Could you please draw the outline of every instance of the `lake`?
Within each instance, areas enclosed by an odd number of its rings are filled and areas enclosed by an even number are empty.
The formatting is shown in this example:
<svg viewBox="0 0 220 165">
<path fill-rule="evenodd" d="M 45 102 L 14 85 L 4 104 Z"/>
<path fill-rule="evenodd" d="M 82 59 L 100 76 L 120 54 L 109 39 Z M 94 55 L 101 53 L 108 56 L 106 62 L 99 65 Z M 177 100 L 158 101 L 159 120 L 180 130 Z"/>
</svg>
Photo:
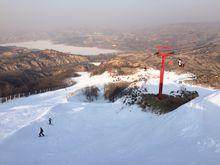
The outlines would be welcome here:
<svg viewBox="0 0 220 165">
<path fill-rule="evenodd" d="M 37 40 L 39 41 L 35 41 L 21 42 L 13 43 L 1 44 L 0 46 L 11 46 L 24 47 L 30 49 L 41 49 L 39 50 L 51 49 L 62 52 L 67 53 L 67 52 L 72 54 L 89 55 L 96 55 L 100 54 L 115 53 L 118 51 L 114 50 L 106 49 L 102 49 L 95 47 L 80 47 L 72 46 L 61 44 L 55 44 L 52 42 L 48 40 Z"/>
</svg>

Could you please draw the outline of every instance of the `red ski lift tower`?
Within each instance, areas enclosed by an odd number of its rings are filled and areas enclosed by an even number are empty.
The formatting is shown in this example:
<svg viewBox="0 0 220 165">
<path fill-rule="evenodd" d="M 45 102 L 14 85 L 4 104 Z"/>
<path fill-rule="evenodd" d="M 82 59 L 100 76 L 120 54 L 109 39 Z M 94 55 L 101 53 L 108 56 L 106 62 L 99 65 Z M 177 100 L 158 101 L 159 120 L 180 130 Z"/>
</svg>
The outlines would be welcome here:
<svg viewBox="0 0 220 165">
<path fill-rule="evenodd" d="M 162 98 L 163 84 L 164 75 L 165 65 L 166 56 L 167 57 L 171 55 L 175 53 L 172 50 L 174 49 L 170 46 L 157 46 L 156 49 L 157 47 L 157 52 L 154 54 L 159 55 L 162 57 L 162 60 L 160 72 L 159 90 L 158 97 L 161 101 Z"/>
</svg>

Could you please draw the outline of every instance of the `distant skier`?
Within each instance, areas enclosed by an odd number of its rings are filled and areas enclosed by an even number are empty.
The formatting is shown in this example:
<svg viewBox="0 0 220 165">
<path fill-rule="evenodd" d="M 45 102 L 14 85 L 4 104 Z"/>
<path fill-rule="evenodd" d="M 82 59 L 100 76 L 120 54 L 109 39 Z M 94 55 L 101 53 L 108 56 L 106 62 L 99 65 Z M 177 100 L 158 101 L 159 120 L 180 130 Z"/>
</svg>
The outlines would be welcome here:
<svg viewBox="0 0 220 165">
<path fill-rule="evenodd" d="M 49 125 L 52 125 L 52 120 L 53 119 L 49 118 Z"/>
<path fill-rule="evenodd" d="M 45 136 L 43 132 L 45 131 L 40 127 L 40 130 L 39 137 Z"/>
</svg>

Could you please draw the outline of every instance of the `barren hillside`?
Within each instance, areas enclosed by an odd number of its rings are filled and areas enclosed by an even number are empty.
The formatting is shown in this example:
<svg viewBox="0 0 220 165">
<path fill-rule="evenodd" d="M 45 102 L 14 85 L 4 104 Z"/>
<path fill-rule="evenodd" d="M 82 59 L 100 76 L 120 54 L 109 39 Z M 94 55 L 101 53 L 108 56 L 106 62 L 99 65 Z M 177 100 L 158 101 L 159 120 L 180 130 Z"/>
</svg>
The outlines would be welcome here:
<svg viewBox="0 0 220 165">
<path fill-rule="evenodd" d="M 59 87 L 69 85 L 64 83 L 64 80 L 70 77 L 78 76 L 75 72 L 83 71 L 87 71 L 91 69 L 92 65 L 88 64 L 88 60 L 86 57 L 67 54 L 51 50 L 35 51 L 23 48 L 9 47 L 0 47 L 0 97 L 23 92 L 31 92 L 35 90 L 49 88 Z"/>
</svg>

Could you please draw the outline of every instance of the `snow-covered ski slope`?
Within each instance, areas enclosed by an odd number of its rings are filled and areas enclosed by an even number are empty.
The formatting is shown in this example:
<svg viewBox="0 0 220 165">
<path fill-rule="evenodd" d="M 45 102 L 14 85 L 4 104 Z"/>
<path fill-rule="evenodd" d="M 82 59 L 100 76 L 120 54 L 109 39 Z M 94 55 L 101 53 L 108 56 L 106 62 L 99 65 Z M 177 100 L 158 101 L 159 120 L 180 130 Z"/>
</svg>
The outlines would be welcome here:
<svg viewBox="0 0 220 165">
<path fill-rule="evenodd" d="M 103 94 L 103 85 L 113 80 L 107 73 L 98 76 L 90 77 L 88 73 L 82 73 L 81 77 L 75 78 L 77 84 L 68 88 L 36 95 L 11 101 L 0 105 L 0 165 L 108 165 L 184 165 L 220 165 L 220 91 L 184 84 L 188 90 L 197 90 L 200 96 L 170 113 L 163 115 L 157 115 L 150 113 L 142 112 L 137 106 L 127 107 L 119 100 L 114 103 L 109 103 L 101 97 L 96 101 L 91 103 L 85 102 L 81 96 L 77 95 L 67 99 L 67 94 L 78 90 L 89 85 L 97 85 Z M 135 79 L 142 75 L 146 76 L 150 79 L 147 83 L 141 82 L 138 85 L 147 87 L 149 92 L 157 93 L 158 89 L 158 79 L 159 71 L 153 70 L 148 70 L 147 72 L 141 71 L 135 75 L 128 77 L 125 76 L 121 79 L 130 80 Z M 168 93 L 173 90 L 177 90 L 181 87 L 177 82 L 190 78 L 190 74 L 181 75 L 165 72 L 165 81 L 164 92 Z M 44 129 L 45 137 L 39 138 L 38 135 L 40 126 Z M 52 126 L 47 125 L 49 116 L 53 119 Z"/>
</svg>

